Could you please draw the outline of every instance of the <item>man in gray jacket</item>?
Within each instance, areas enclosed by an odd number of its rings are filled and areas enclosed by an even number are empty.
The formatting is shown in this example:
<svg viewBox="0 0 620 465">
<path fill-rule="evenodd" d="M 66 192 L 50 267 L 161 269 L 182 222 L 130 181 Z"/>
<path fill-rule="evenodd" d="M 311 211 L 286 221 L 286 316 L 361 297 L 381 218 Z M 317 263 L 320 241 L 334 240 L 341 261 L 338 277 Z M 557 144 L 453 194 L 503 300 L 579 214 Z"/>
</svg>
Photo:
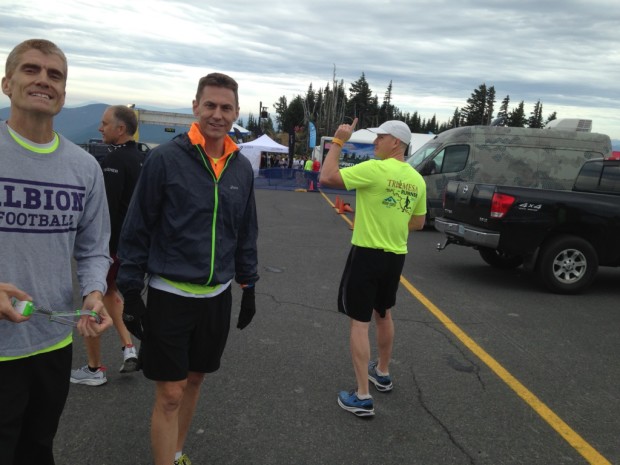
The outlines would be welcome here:
<svg viewBox="0 0 620 465">
<path fill-rule="evenodd" d="M 205 374 L 218 371 L 230 328 L 233 280 L 243 288 L 241 308 L 237 327 L 241 329 L 249 324 L 255 312 L 254 285 L 257 280 L 257 220 L 254 193 L 254 174 L 250 161 L 241 155 L 228 133 L 239 114 L 237 83 L 229 76 L 213 73 L 200 79 L 192 110 L 197 119 L 188 132 L 152 150 L 144 165 L 122 229 L 118 252 L 121 264 L 116 284 L 125 298 L 124 317 L 127 328 L 142 339 L 140 354 L 144 376 L 156 382 L 156 397 L 151 422 L 152 449 L 156 465 L 191 464 L 182 449 L 192 418 Z M 141 296 L 146 275 L 149 279 L 146 308 Z"/>
<path fill-rule="evenodd" d="M 110 228 L 102 172 L 94 158 L 53 130 L 53 118 L 64 106 L 68 65 L 64 53 L 54 44 L 45 40 L 36 39 L 22 42 L 8 56 L 1 90 L 12 101 L 8 121 L 0 123 L 0 458 L 2 465 L 27 464 L 54 465 L 53 441 L 68 393 L 72 353 L 72 328 L 37 315 L 23 316 L 15 310 L 12 300 L 32 301 L 36 308 L 63 312 L 73 311 L 72 258 L 77 262 L 77 274 L 83 299 L 82 308 L 99 314 L 80 317 L 76 330 L 85 337 L 97 336 L 112 324 L 102 302 L 110 260 L 108 250 Z"/>
</svg>

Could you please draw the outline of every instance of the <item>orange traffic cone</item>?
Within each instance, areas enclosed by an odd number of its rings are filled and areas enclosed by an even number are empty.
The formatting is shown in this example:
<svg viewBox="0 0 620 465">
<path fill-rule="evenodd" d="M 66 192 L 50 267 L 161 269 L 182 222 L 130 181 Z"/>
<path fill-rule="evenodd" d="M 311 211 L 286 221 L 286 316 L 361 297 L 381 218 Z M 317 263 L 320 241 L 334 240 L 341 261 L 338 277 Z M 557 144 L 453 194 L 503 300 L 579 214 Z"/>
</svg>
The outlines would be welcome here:
<svg viewBox="0 0 620 465">
<path fill-rule="evenodd" d="M 344 206 L 345 205 L 343 201 L 341 199 L 340 202 L 338 206 L 338 211 L 337 209 L 338 214 L 343 214 L 345 213 Z"/>
<path fill-rule="evenodd" d="M 309 190 L 310 191 L 314 191 L 314 185 L 313 181 L 310 181 Z"/>
<path fill-rule="evenodd" d="M 340 199 L 338 195 L 335 198 L 334 207 L 337 211 L 339 208 Z"/>
<path fill-rule="evenodd" d="M 342 209 L 344 212 L 348 212 L 353 213 L 354 211 L 351 207 L 349 203 L 344 203 L 342 207 Z"/>
</svg>

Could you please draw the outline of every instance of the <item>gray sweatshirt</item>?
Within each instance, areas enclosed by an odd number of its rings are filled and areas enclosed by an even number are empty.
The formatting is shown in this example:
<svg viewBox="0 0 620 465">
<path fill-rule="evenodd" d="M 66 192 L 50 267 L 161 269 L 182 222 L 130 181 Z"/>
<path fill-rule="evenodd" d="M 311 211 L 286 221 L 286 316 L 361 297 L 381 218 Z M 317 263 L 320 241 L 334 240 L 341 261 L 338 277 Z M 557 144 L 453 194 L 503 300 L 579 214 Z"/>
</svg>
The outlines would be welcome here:
<svg viewBox="0 0 620 465">
<path fill-rule="evenodd" d="M 107 272 L 110 264 L 108 249 L 110 224 L 102 172 L 94 157 L 61 136 L 58 148 L 53 153 L 38 153 L 17 143 L 8 131 L 6 122 L 0 122 L 0 282 L 10 283 L 33 296 L 34 305 L 57 311 L 75 311 L 73 300 L 71 259 L 76 258 L 77 274 L 82 296 L 97 290 L 105 293 Z M 50 347 L 65 339 L 71 333 L 72 327 L 49 321 L 46 317 L 33 315 L 29 321 L 17 324 L 6 320 L 0 320 L 0 358 L 24 356 Z"/>
</svg>

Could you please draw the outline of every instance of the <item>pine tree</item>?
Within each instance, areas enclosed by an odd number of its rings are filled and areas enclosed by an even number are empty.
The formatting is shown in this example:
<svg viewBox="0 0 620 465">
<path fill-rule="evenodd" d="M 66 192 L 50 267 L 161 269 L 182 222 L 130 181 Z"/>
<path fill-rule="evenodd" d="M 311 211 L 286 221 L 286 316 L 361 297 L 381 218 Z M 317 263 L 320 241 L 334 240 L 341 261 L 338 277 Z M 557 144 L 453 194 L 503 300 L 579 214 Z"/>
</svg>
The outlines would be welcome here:
<svg viewBox="0 0 620 465">
<path fill-rule="evenodd" d="M 494 109 L 495 97 L 495 90 L 492 85 L 489 89 L 484 82 L 478 88 L 474 90 L 470 97 L 467 101 L 467 105 L 461 109 L 460 116 L 460 125 L 466 126 L 473 125 L 486 125 L 490 124 Z"/>
<path fill-rule="evenodd" d="M 287 99 L 286 96 L 281 96 L 278 101 L 278 102 L 274 104 L 274 107 L 276 115 L 276 120 L 278 124 L 280 130 L 283 130 L 283 125 L 286 118 L 286 114 L 288 107 Z"/>
<path fill-rule="evenodd" d="M 358 129 L 371 127 L 373 121 L 378 114 L 377 99 L 373 98 L 371 90 L 363 72 L 361 77 L 350 86 L 349 91 L 349 98 L 346 107 L 346 114 L 352 117 L 358 117 Z"/>
<path fill-rule="evenodd" d="M 527 120 L 524 109 L 524 101 L 521 101 L 517 107 L 517 108 L 511 111 L 508 117 L 508 126 L 513 127 L 525 127 Z"/>
<path fill-rule="evenodd" d="M 510 96 L 506 95 L 507 96 L 503 99 L 501 104 L 497 115 L 497 119 L 499 120 L 498 125 L 502 126 L 507 125 L 508 121 L 509 112 Z"/>
<path fill-rule="evenodd" d="M 490 125 L 493 119 L 494 107 L 496 99 L 496 94 L 494 86 L 490 86 L 488 90 L 485 103 L 485 111 L 483 120 L 482 125 Z"/>
<path fill-rule="evenodd" d="M 542 114 L 543 105 L 541 103 L 539 99 L 534 107 L 534 110 L 529 114 L 531 115 L 528 121 L 528 127 L 533 128 L 543 128 L 544 126 Z"/>
<path fill-rule="evenodd" d="M 395 108 L 392 104 L 392 82 L 391 80 L 384 95 L 383 102 L 379 111 L 379 119 L 378 124 L 381 124 L 386 121 L 396 119 L 395 114 Z"/>
</svg>

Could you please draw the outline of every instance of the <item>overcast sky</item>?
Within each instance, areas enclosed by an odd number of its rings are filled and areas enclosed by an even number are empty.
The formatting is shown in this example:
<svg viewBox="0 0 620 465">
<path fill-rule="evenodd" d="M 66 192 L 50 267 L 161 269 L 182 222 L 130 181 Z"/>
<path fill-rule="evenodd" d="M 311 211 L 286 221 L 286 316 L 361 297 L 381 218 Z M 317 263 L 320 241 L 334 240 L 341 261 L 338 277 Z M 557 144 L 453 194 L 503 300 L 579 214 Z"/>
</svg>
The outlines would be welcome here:
<svg viewBox="0 0 620 465">
<path fill-rule="evenodd" d="M 122 1 L 0 0 L 0 54 L 3 64 L 9 51 L 22 40 L 37 37 L 52 40 L 64 50 L 69 60 L 68 107 L 91 103 L 127 103 L 173 109 L 190 108 L 199 77 L 214 71 L 228 73 L 239 82 L 241 113 L 258 115 L 260 100 L 273 116 L 273 104 L 283 95 L 289 102 L 298 94 L 304 95 L 311 83 L 315 90 L 331 84 L 335 69 L 336 80 L 343 80 L 346 89 L 363 74 L 381 102 L 390 80 L 393 84 L 393 104 L 403 111 L 418 112 L 423 119 L 436 115 L 440 123 L 447 121 L 481 83 L 496 87 L 496 111 L 507 94 L 513 107 L 523 100 L 527 116 L 540 99 L 545 119 L 554 110 L 560 118 L 592 118 L 594 130 L 620 140 L 620 0 L 530 0 L 508 1 L 482 0 L 355 0 L 287 0 L 169 1 L 147 0 Z M 10 106 L 8 97 L 1 95 L 0 107 Z"/>
</svg>

